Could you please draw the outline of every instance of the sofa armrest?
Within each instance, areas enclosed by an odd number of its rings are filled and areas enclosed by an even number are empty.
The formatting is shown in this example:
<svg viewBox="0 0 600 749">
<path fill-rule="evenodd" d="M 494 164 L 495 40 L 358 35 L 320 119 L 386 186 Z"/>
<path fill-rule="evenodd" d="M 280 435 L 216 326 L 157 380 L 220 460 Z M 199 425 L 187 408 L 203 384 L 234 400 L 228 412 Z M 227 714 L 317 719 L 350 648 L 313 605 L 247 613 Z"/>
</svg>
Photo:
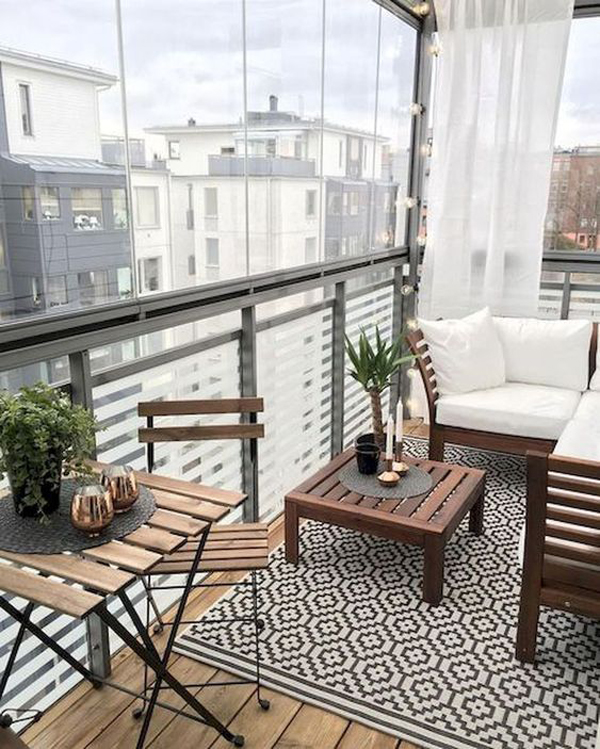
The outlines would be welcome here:
<svg viewBox="0 0 600 749">
<path fill-rule="evenodd" d="M 419 329 L 405 336 L 411 352 L 415 357 L 419 371 L 426 393 L 429 416 L 430 426 L 436 426 L 436 406 L 439 395 L 437 388 L 437 382 L 435 372 L 426 341 L 421 330 Z"/>
</svg>

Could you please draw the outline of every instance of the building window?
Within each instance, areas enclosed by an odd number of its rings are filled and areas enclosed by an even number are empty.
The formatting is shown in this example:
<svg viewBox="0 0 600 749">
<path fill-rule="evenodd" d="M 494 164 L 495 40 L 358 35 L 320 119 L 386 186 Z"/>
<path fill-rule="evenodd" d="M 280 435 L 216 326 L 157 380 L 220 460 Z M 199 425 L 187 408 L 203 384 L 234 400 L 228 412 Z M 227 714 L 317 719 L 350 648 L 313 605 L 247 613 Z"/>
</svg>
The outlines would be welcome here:
<svg viewBox="0 0 600 749">
<path fill-rule="evenodd" d="M 218 267 L 220 263 L 219 252 L 219 238 L 206 238 L 206 266 Z"/>
<path fill-rule="evenodd" d="M 307 237 L 305 240 L 305 263 L 312 263 L 316 262 L 316 237 Z"/>
<path fill-rule="evenodd" d="M 72 188 L 71 194 L 72 199 L 73 222 L 75 230 L 97 230 L 102 229 L 103 222 L 102 199 L 102 191 L 98 188 Z"/>
<path fill-rule="evenodd" d="M 61 214 L 60 208 L 59 189 L 56 187 L 41 186 L 40 193 L 41 215 L 43 220 L 55 220 L 60 218 Z"/>
<path fill-rule="evenodd" d="M 128 216 L 126 192 L 124 188 L 116 188 L 111 190 L 113 219 L 113 226 L 115 229 L 124 230 L 128 228 Z"/>
<path fill-rule="evenodd" d="M 294 157 L 297 159 L 302 159 L 303 153 L 303 141 L 302 136 L 296 136 L 294 143 Z"/>
<path fill-rule="evenodd" d="M 68 301 L 67 294 L 67 280 L 65 275 L 47 277 L 47 302 L 49 307 L 53 307 L 65 305 Z"/>
<path fill-rule="evenodd" d="M 128 265 L 117 269 L 117 286 L 119 298 L 130 298 L 132 295 L 132 278 L 131 269 Z"/>
<path fill-rule="evenodd" d="M 196 260 L 195 255 L 192 254 L 188 256 L 188 275 L 193 276 L 197 275 L 196 274 Z"/>
<path fill-rule="evenodd" d="M 180 141 L 172 140 L 168 142 L 169 159 L 173 159 L 177 160 L 180 159 Z"/>
<path fill-rule="evenodd" d="M 341 169 L 343 165 L 343 140 L 340 140 L 339 143 L 338 165 Z"/>
<path fill-rule="evenodd" d="M 316 200 L 317 190 L 306 190 L 306 217 L 314 217 L 316 214 Z"/>
<path fill-rule="evenodd" d="M 31 99 L 30 84 L 19 83 L 19 97 L 22 131 L 23 135 L 29 136 L 33 136 L 31 110 Z"/>
<path fill-rule="evenodd" d="M 193 230 L 195 225 L 194 208 L 194 187 L 192 183 L 187 184 L 188 206 L 186 216 L 186 225 L 188 230 Z"/>
<path fill-rule="evenodd" d="M 218 195 L 217 188 L 211 187 L 206 187 L 204 190 L 204 204 L 205 212 L 204 214 L 206 218 L 218 218 Z"/>
<path fill-rule="evenodd" d="M 136 201 L 136 224 L 138 228 L 158 228 L 160 224 L 158 197 L 158 188 L 154 187 L 135 187 Z"/>
<path fill-rule="evenodd" d="M 266 140 L 266 155 L 270 157 L 275 157 L 277 154 L 277 143 L 276 139 L 270 139 L 272 138 Z"/>
<path fill-rule="evenodd" d="M 146 258 L 139 261 L 139 287 L 140 293 L 159 291 L 161 286 L 160 281 L 160 258 Z"/>
<path fill-rule="evenodd" d="M 230 156 L 235 155 L 235 147 L 227 146 L 229 147 L 221 147 L 220 151 L 222 156 L 223 155 Z"/>
<path fill-rule="evenodd" d="M 35 203 L 34 188 L 31 186 L 24 186 L 21 188 L 22 196 L 23 216 L 25 220 L 34 220 L 34 207 Z"/>
<path fill-rule="evenodd" d="M 109 297 L 109 284 L 108 271 L 104 270 L 96 270 L 78 273 L 78 283 L 80 303 L 84 306 L 89 306 Z"/>
<path fill-rule="evenodd" d="M 36 308 L 41 307 L 43 290 L 41 278 L 37 277 L 32 277 L 31 281 L 32 291 L 32 306 Z"/>
</svg>

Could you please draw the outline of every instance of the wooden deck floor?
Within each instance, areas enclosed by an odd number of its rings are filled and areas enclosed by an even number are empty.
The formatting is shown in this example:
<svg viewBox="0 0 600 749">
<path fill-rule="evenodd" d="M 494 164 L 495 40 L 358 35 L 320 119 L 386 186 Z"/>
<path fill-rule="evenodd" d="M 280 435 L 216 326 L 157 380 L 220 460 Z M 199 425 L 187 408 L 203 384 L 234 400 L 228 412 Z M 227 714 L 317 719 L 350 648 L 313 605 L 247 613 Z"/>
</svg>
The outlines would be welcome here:
<svg viewBox="0 0 600 749">
<path fill-rule="evenodd" d="M 258 706 L 252 685 L 207 688 L 203 701 L 233 732 L 245 734 L 247 749 L 420 749 L 412 744 L 378 732 L 282 694 L 262 689 L 264 695 L 271 700 L 271 709 L 264 713 Z M 24 733 L 23 739 L 33 749 L 134 749 L 140 724 L 131 715 L 133 699 L 108 687 L 96 691 L 83 682 L 44 714 L 41 720 Z M 156 708 L 146 745 L 155 749 L 226 749 L 232 746 L 219 737 L 214 730 L 167 711 Z M 170 666 L 175 675 L 184 682 L 223 681 L 229 674 L 174 653 Z M 142 663 L 128 650 L 121 650 L 113 660 L 113 679 L 137 690 L 142 686 Z M 192 595 L 187 611 L 191 618 L 201 615 L 224 592 L 223 587 L 197 591 Z M 283 525 L 280 519 L 270 528 L 270 544 L 273 549 L 283 541 Z M 180 698 L 167 691 L 162 699 L 178 707 L 183 704 Z M 233 581 L 237 577 L 229 573 L 222 573 L 213 577 L 222 581 Z M 423 434 L 423 428 L 410 423 L 405 433 Z M 167 632 L 155 638 L 159 647 L 164 644 Z"/>
</svg>

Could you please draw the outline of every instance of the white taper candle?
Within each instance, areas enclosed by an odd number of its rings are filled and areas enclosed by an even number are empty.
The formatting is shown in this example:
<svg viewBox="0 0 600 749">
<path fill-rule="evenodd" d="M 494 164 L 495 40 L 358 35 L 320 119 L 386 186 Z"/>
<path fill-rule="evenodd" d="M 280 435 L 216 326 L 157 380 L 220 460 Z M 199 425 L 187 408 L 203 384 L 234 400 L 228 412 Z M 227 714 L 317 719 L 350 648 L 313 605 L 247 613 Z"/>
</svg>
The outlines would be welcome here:
<svg viewBox="0 0 600 749">
<path fill-rule="evenodd" d="M 396 410 L 396 442 L 399 443 L 403 440 L 403 407 L 401 399 L 398 399 Z"/>
<path fill-rule="evenodd" d="M 386 458 L 392 461 L 393 457 L 393 444 L 394 424 L 392 415 L 390 414 L 388 419 L 387 428 L 386 454 Z"/>
</svg>

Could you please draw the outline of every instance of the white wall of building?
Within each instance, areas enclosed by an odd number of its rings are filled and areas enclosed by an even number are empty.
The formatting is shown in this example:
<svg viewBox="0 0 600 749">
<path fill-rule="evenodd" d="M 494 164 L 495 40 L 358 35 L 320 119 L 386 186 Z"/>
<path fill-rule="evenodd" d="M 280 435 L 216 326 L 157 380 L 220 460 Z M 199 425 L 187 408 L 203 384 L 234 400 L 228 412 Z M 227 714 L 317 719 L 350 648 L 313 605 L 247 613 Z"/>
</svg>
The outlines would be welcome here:
<svg viewBox="0 0 600 749">
<path fill-rule="evenodd" d="M 9 147 L 12 154 L 49 155 L 56 157 L 71 157 L 101 159 L 101 154 L 97 83 L 22 65 L 0 61 L 5 102 Z M 19 93 L 19 83 L 29 84 L 30 88 L 31 115 L 33 135 L 29 136 L 23 134 Z"/>
</svg>

